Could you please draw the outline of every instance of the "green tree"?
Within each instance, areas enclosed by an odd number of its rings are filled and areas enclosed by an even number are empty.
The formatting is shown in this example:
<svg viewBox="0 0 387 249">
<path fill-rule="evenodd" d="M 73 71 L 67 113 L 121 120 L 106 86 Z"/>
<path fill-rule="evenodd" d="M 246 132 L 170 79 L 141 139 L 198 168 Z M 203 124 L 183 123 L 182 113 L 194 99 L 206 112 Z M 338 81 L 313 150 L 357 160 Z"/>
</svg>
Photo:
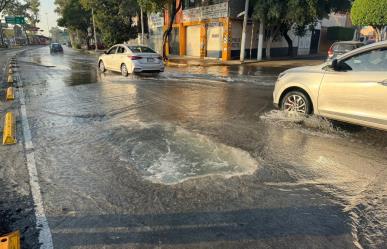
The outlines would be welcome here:
<svg viewBox="0 0 387 249">
<path fill-rule="evenodd" d="M 351 12 L 351 16 L 353 24 L 360 26 L 371 26 L 375 29 L 377 37 L 377 41 L 382 40 L 382 31 L 385 26 L 387 26 L 387 0 L 355 0 L 352 7 Z"/>
<path fill-rule="evenodd" d="M 95 18 L 96 26 L 101 33 L 103 42 L 108 45 L 114 45 L 112 44 L 122 43 L 136 37 L 137 33 L 137 28 L 133 24 L 132 18 L 137 15 L 139 7 L 135 0 L 119 0 L 121 1 L 113 0 L 81 0 L 81 3 L 84 8 L 88 10 L 94 9 Z"/>
<path fill-rule="evenodd" d="M 5 9 L 10 2 L 12 2 L 12 0 L 0 0 L 0 13 Z"/>
<path fill-rule="evenodd" d="M 28 9 L 30 13 L 29 17 L 30 19 L 30 24 L 34 27 L 36 27 L 36 24 L 40 22 L 39 17 L 40 5 L 40 1 L 38 0 L 27 0 L 26 3 L 28 7 Z"/>
<path fill-rule="evenodd" d="M 308 27 L 313 28 L 317 22 L 323 18 L 328 16 L 332 12 L 349 10 L 351 4 L 351 0 L 253 0 L 254 9 L 253 16 L 256 20 L 264 21 L 267 35 L 266 54 L 267 58 L 271 58 L 270 51 L 273 40 L 278 37 L 283 36 L 287 42 L 289 47 L 288 54 L 292 56 L 293 46 L 292 41 L 287 33 L 293 28 L 295 29 L 295 33 L 301 36 L 303 35 Z"/>
<path fill-rule="evenodd" d="M 163 56 L 164 60 L 167 60 L 166 49 L 166 45 L 169 37 L 173 28 L 173 24 L 175 20 L 176 14 L 181 10 L 182 6 L 183 0 L 179 1 L 177 4 L 177 0 L 138 0 L 139 4 L 146 10 L 150 12 L 154 12 L 155 13 L 165 11 L 168 15 L 168 25 L 166 30 L 164 31 L 163 36 Z"/>
<path fill-rule="evenodd" d="M 83 43 L 89 44 L 88 33 L 88 29 L 91 25 L 91 11 L 85 9 L 81 4 L 79 0 L 54 0 L 57 7 L 56 12 L 61 16 L 58 20 L 58 26 L 68 28 L 70 32 L 70 39 L 74 47 L 80 48 Z"/>
</svg>

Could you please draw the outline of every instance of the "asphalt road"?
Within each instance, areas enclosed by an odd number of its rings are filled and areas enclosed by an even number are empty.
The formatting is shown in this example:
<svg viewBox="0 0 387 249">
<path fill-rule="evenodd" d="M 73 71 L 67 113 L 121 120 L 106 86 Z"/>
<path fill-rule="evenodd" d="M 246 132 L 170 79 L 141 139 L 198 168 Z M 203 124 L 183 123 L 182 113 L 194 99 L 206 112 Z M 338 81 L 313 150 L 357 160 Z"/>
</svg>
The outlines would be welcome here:
<svg viewBox="0 0 387 249">
<path fill-rule="evenodd" d="M 26 107 L 43 204 L 55 248 L 268 248 L 387 248 L 387 200 L 387 132 L 333 123 L 317 117 L 303 118 L 292 117 L 272 110 L 272 90 L 276 77 L 284 68 L 258 68 L 254 65 L 246 66 L 170 69 L 161 75 L 131 76 L 126 79 L 115 73 L 98 74 L 96 67 L 96 57 L 65 48 L 64 55 L 50 55 L 47 47 L 22 52 L 18 57 L 18 70 L 26 100 Z M 20 158 L 11 162 L 15 177 L 26 174 L 26 167 Z M 34 229 L 24 238 L 32 247 L 37 247 Z M 18 138 L 19 154 L 23 159 L 22 138 Z M 25 216 L 31 224 L 33 220 L 30 213 Z M 23 189 L 29 189 L 24 179 Z M 3 147 L 0 152 L 2 158 L 5 152 Z M 25 194 L 26 202 L 31 199 Z"/>
</svg>

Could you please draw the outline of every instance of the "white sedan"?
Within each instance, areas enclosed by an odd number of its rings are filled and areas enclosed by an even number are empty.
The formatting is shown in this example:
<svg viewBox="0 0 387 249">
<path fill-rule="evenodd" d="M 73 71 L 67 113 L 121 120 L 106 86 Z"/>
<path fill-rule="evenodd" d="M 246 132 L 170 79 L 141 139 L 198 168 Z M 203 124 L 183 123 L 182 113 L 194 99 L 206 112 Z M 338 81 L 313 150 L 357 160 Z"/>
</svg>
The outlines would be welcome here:
<svg viewBox="0 0 387 249">
<path fill-rule="evenodd" d="M 143 46 L 134 46 L 122 44 L 117 44 L 112 47 L 99 57 L 98 64 L 100 72 L 104 72 L 107 70 L 121 72 L 122 75 L 126 77 L 130 73 L 152 72 L 155 73 L 164 72 L 164 66 L 162 57 L 150 48 Z"/>
</svg>

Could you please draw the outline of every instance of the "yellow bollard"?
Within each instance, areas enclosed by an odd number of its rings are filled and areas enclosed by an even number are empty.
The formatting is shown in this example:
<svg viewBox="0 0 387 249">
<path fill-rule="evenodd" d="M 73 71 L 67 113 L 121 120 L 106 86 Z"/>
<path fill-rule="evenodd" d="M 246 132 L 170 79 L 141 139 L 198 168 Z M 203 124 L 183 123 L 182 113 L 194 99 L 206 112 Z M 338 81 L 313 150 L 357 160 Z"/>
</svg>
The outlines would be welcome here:
<svg viewBox="0 0 387 249">
<path fill-rule="evenodd" d="M 14 79 L 12 74 L 11 76 L 9 73 L 8 78 L 8 82 L 9 84 L 13 84 L 14 83 Z"/>
<path fill-rule="evenodd" d="M 15 99 L 14 94 L 14 88 L 12 87 L 8 87 L 6 93 L 6 100 L 8 101 L 13 100 Z"/>
<path fill-rule="evenodd" d="M 4 125 L 3 138 L 3 145 L 7 145 L 16 144 L 15 131 L 15 126 L 13 114 L 11 112 L 7 112 L 9 113 L 6 113 Z"/>
<path fill-rule="evenodd" d="M 20 241 L 20 232 L 18 231 L 0 237 L 0 249 L 19 249 L 21 248 Z"/>
</svg>

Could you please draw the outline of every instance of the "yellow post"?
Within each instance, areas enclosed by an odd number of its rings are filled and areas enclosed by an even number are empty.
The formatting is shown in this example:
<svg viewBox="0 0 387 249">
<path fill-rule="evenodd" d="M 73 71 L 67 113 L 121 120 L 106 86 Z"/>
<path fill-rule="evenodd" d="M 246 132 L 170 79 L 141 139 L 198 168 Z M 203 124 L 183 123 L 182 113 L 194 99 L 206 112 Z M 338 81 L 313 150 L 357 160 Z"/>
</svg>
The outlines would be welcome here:
<svg viewBox="0 0 387 249">
<path fill-rule="evenodd" d="M 182 56 L 186 55 L 186 27 L 185 27 L 182 22 L 180 25 L 179 23 L 179 55 Z"/>
<path fill-rule="evenodd" d="M 14 82 L 14 80 L 13 75 L 9 74 L 8 77 L 8 82 L 9 84 L 13 84 Z"/>
<path fill-rule="evenodd" d="M 20 232 L 18 231 L 0 237 L 0 249 L 19 249 L 21 248 L 20 241 Z"/>
<path fill-rule="evenodd" d="M 15 131 L 15 124 L 13 114 L 10 112 L 8 112 L 5 117 L 4 127 L 3 136 L 3 145 L 7 145 L 16 144 Z"/>
<path fill-rule="evenodd" d="M 223 22 L 224 27 L 223 38 L 223 46 L 222 57 L 222 61 L 226 61 L 231 59 L 231 55 L 232 37 L 232 26 L 230 18 L 225 18 Z"/>
<path fill-rule="evenodd" d="M 6 100 L 8 101 L 13 100 L 15 99 L 14 94 L 14 88 L 12 87 L 8 87 L 7 89 L 6 96 Z"/>
</svg>

